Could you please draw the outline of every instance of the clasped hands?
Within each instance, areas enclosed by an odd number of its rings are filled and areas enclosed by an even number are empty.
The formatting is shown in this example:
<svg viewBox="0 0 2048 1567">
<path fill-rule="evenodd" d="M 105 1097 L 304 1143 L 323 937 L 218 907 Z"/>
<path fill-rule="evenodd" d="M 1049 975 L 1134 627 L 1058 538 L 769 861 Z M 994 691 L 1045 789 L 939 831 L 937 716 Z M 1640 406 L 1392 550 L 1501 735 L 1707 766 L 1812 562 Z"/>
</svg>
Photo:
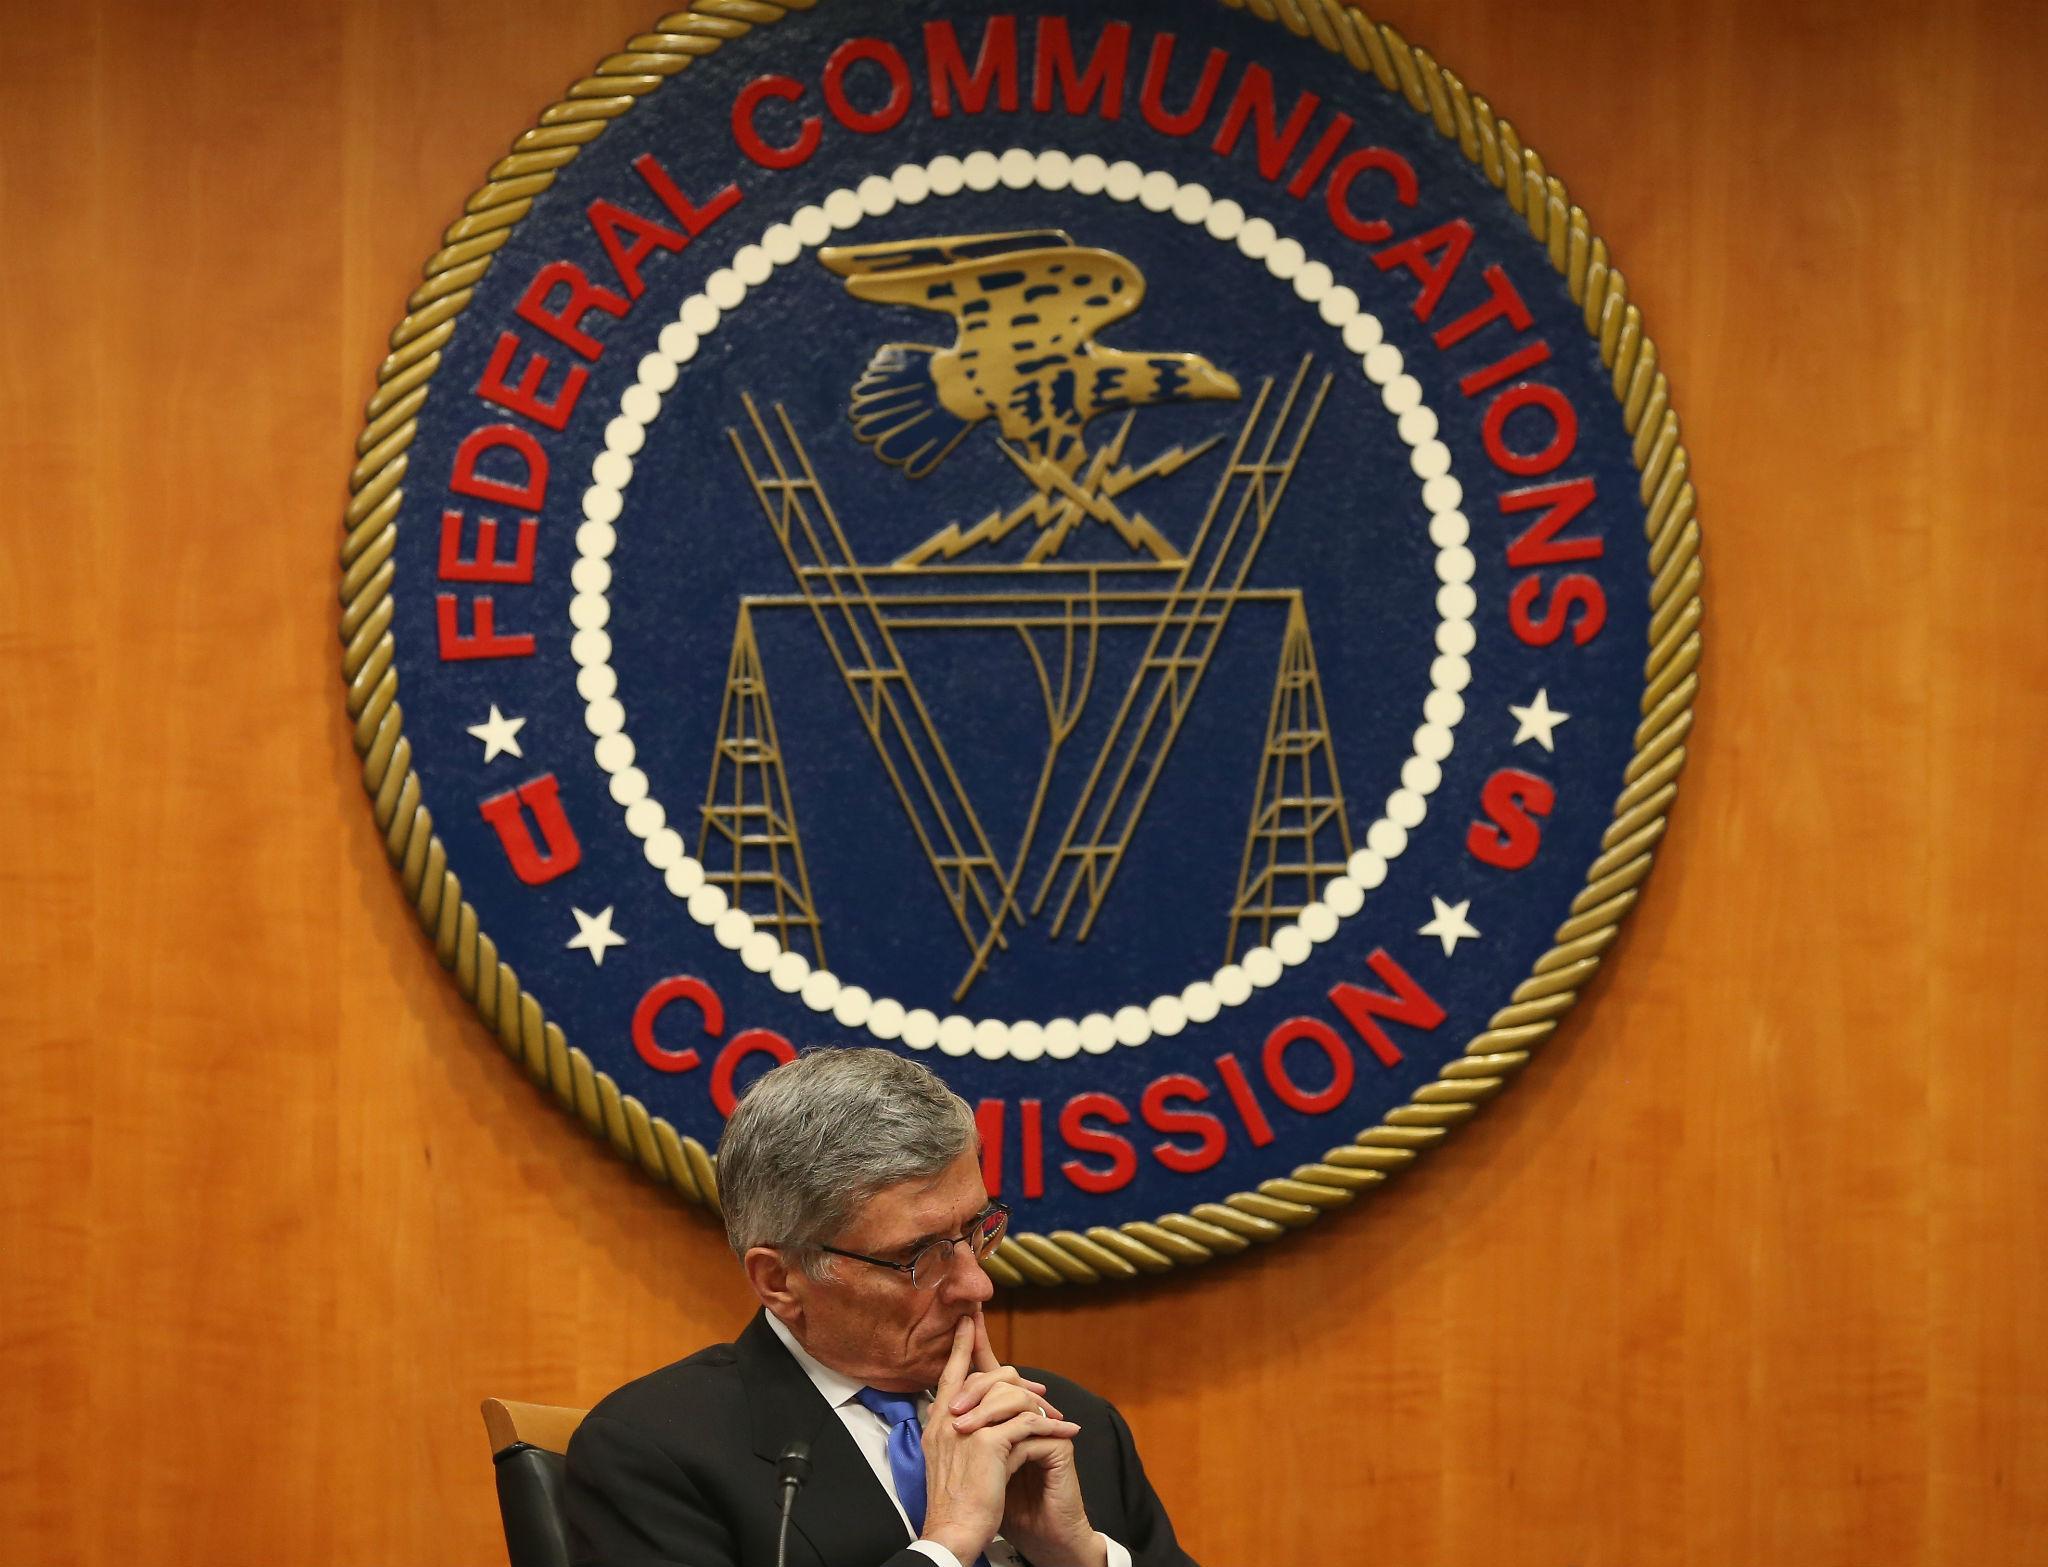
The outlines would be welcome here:
<svg viewBox="0 0 2048 1567">
<path fill-rule="evenodd" d="M 970 1567 L 999 1532 L 1038 1567 L 1104 1567 L 1107 1551 L 1088 1521 L 1075 1466 L 1072 1440 L 1080 1428 L 1046 1400 L 1046 1387 L 996 1360 L 978 1310 L 958 1323 L 949 1360 L 936 1388 L 922 1440 L 926 1460 L 927 1504 L 923 1537 L 950 1550 L 965 1567 Z"/>
</svg>

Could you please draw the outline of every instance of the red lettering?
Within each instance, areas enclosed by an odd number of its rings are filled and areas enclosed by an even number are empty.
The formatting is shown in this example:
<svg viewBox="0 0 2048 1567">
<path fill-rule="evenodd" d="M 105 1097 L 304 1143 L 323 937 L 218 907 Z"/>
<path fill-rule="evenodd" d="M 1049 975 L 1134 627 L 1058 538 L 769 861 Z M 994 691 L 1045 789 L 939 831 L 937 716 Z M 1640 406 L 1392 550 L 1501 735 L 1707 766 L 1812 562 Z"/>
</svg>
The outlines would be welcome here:
<svg viewBox="0 0 2048 1567">
<path fill-rule="evenodd" d="M 733 1080 L 742 1062 L 750 1055 L 763 1054 L 772 1056 L 777 1064 L 795 1059 L 797 1052 L 794 1046 L 780 1034 L 764 1028 L 753 1028 L 736 1035 L 722 1050 L 714 1062 L 711 1086 L 712 1100 L 722 1116 L 729 1117 L 738 1104 L 739 1094 L 734 1090 Z"/>
<path fill-rule="evenodd" d="M 733 1093 L 733 1073 L 739 1072 L 739 1064 L 752 1055 L 772 1055 L 777 1064 L 797 1059 L 797 1049 L 772 1028 L 750 1028 L 741 1034 L 733 1034 L 733 1042 L 719 1053 L 719 1058 L 711 1064 L 711 1102 L 718 1105 L 721 1116 L 728 1116 L 739 1103 L 739 1094 Z"/>
<path fill-rule="evenodd" d="M 1560 390 L 1543 382 L 1521 382 L 1502 392 L 1490 403 L 1482 421 L 1483 442 L 1490 459 L 1505 472 L 1522 476 L 1551 472 L 1575 450 L 1577 429 L 1576 410 Z M 1551 430 L 1547 442 L 1535 451 L 1523 451 L 1510 447 L 1505 440 L 1505 428 L 1512 415 L 1524 409 L 1536 409 L 1549 415 Z"/>
<path fill-rule="evenodd" d="M 1233 151 L 1247 123 L 1253 123 L 1257 165 L 1263 179 L 1277 181 L 1320 103 L 1319 96 L 1309 92 L 1300 93 L 1284 128 L 1278 127 L 1272 75 L 1263 67 L 1255 64 L 1247 66 L 1212 144 L 1212 151 L 1226 157 Z"/>
<path fill-rule="evenodd" d="M 986 23 L 976 65 L 970 77 L 952 22 L 944 21 L 927 22 L 923 28 L 934 118 L 947 118 L 953 113 L 953 95 L 957 91 L 963 113 L 983 113 L 993 91 L 1002 112 L 1015 112 L 1019 102 L 1015 16 L 998 15 Z"/>
<path fill-rule="evenodd" d="M 685 235 L 602 197 L 591 201 L 586 214 L 629 299 L 638 300 L 646 288 L 639 266 L 657 249 L 673 253 L 681 250 L 687 242 Z"/>
<path fill-rule="evenodd" d="M 581 328 L 581 322 L 594 309 L 616 318 L 625 316 L 630 301 L 612 290 L 592 284 L 579 266 L 566 260 L 555 260 L 542 265 L 516 306 L 515 314 L 586 358 L 595 360 L 602 354 L 602 345 Z M 558 288 L 568 291 L 559 305 L 550 304 L 550 298 Z"/>
<path fill-rule="evenodd" d="M 1140 1109 L 1145 1125 L 1162 1134 L 1192 1134 L 1199 1139 L 1194 1148 L 1163 1140 L 1152 1147 L 1153 1156 L 1166 1168 L 1185 1175 L 1209 1169 L 1221 1160 L 1226 1147 L 1226 1132 L 1219 1118 L 1207 1112 L 1172 1109 L 1176 1102 L 1198 1103 L 1210 1097 L 1207 1086 L 1188 1074 L 1170 1074 L 1153 1081 L 1144 1091 Z"/>
<path fill-rule="evenodd" d="M 980 1147 L 980 1158 L 983 1187 L 991 1197 L 1000 1197 L 1002 1188 L 1003 1145 L 1005 1106 L 1001 1099 L 983 1099 L 977 1105 L 974 1118 Z"/>
<path fill-rule="evenodd" d="M 458 494 L 504 505 L 514 510 L 533 512 L 540 510 L 548 475 L 548 460 L 544 450 L 532 435 L 510 424 L 499 424 L 476 429 L 458 445 L 449 489 Z M 524 476 L 517 482 L 484 476 L 477 469 L 488 452 L 508 448 L 524 462 Z"/>
<path fill-rule="evenodd" d="M 899 51 L 881 39 L 855 38 L 843 42 L 828 59 L 823 74 L 822 89 L 827 108 L 842 125 L 858 134 L 880 134 L 895 128 L 909 109 L 913 94 L 911 74 Z M 866 112 L 855 107 L 845 93 L 845 79 L 853 67 L 864 62 L 878 65 L 890 81 L 890 96 L 879 109 Z"/>
<path fill-rule="evenodd" d="M 735 143 L 750 160 L 771 170 L 786 170 L 800 166 L 815 153 L 822 137 L 822 122 L 816 115 L 803 117 L 796 140 L 783 147 L 766 142 L 757 129 L 753 117 L 762 100 L 772 98 L 793 103 L 803 97 L 802 83 L 784 75 L 764 75 L 745 85 L 735 99 L 731 124 Z"/>
<path fill-rule="evenodd" d="M 1287 1106 L 1303 1114 L 1325 1114 L 1339 1105 L 1349 1093 L 1355 1079 L 1355 1067 L 1349 1047 L 1327 1024 L 1313 1018 L 1297 1017 L 1283 1022 L 1268 1035 L 1263 1050 L 1262 1067 L 1269 1086 Z M 1321 1049 L 1331 1064 L 1332 1078 L 1326 1087 L 1314 1093 L 1303 1089 L 1286 1071 L 1286 1053 L 1288 1046 L 1305 1040 Z"/>
<path fill-rule="evenodd" d="M 561 803 L 556 775 L 549 773 L 479 802 L 479 812 L 495 831 L 515 873 L 524 885 L 540 885 L 568 873 L 580 863 L 580 845 Z M 522 807 L 537 820 L 546 846 L 544 854 L 537 846 Z"/>
<path fill-rule="evenodd" d="M 436 595 L 436 626 L 439 659 L 444 662 L 533 656 L 536 645 L 533 635 L 525 633 L 498 634 L 495 624 L 495 607 L 492 594 L 480 594 L 470 601 L 472 613 L 471 631 L 465 635 L 460 629 L 458 596 L 451 592 Z"/>
<path fill-rule="evenodd" d="M 1020 1100 L 1020 1148 L 1022 1171 L 1022 1193 L 1027 1198 L 1037 1198 L 1043 1195 L 1044 1188 L 1042 1102 L 1034 1097 Z"/>
<path fill-rule="evenodd" d="M 1051 109 L 1055 86 L 1060 89 L 1067 114 L 1078 117 L 1087 114 L 1091 99 L 1100 98 L 1099 118 L 1109 122 L 1119 120 L 1131 29 L 1128 23 L 1114 22 L 1105 25 L 1085 72 L 1077 71 L 1066 19 L 1046 16 L 1039 21 L 1036 39 L 1032 106 L 1041 115 Z"/>
<path fill-rule="evenodd" d="M 1062 1173 L 1080 1190 L 1097 1195 L 1116 1191 L 1129 1184 L 1136 1171 L 1136 1157 L 1128 1138 L 1089 1123 L 1094 1116 L 1115 1126 L 1130 1122 L 1130 1111 L 1113 1095 L 1098 1090 L 1075 1095 L 1063 1108 L 1060 1118 L 1060 1131 L 1067 1144 L 1077 1151 L 1107 1155 L 1111 1161 L 1107 1169 L 1092 1166 L 1079 1159 L 1069 1159 L 1061 1165 Z"/>
<path fill-rule="evenodd" d="M 540 386 L 553 363 L 537 351 L 532 350 L 515 383 L 507 380 L 515 356 L 523 346 L 518 336 L 509 330 L 501 333 L 475 390 L 479 396 L 555 430 L 563 429 L 589 377 L 583 367 L 571 365 L 553 402 L 541 399 Z"/>
<path fill-rule="evenodd" d="M 1550 646 L 1570 624 L 1575 645 L 1584 646 L 1604 628 L 1606 613 L 1605 595 L 1598 581 L 1586 574 L 1572 573 L 1561 578 L 1548 605 L 1538 610 L 1536 605 L 1544 590 L 1540 574 L 1533 573 L 1521 579 L 1509 596 L 1509 622 L 1520 640 L 1531 646 Z M 1582 611 L 1575 621 L 1570 617 L 1574 609 Z"/>
<path fill-rule="evenodd" d="M 1605 543 L 1600 536 L 1558 540 L 1557 535 L 1589 507 L 1596 497 L 1595 480 L 1588 476 L 1548 485 L 1530 487 L 1505 493 L 1500 498 L 1501 511 L 1509 514 L 1541 509 L 1543 514 L 1509 544 L 1506 561 L 1511 567 L 1522 568 L 1602 557 Z"/>
<path fill-rule="evenodd" d="M 1460 392 L 1469 399 L 1546 361 L 1552 356 L 1546 340 L 1538 340 L 1523 347 L 1492 365 L 1469 373 L 1459 381 Z"/>
<path fill-rule="evenodd" d="M 1328 125 L 1310 154 L 1286 187 L 1289 194 L 1297 199 L 1304 199 L 1354 125 L 1350 117 L 1340 112 Z"/>
<path fill-rule="evenodd" d="M 1218 1073 L 1254 1147 L 1264 1147 L 1274 1141 L 1274 1134 L 1241 1066 L 1233 1054 L 1227 1053 L 1215 1059 Z"/>
<path fill-rule="evenodd" d="M 1437 347 L 1446 349 L 1461 341 L 1492 321 L 1505 318 L 1519 331 L 1529 329 L 1534 320 L 1505 271 L 1499 265 L 1489 265 L 1482 274 L 1489 290 L 1489 299 L 1438 331 L 1434 336 Z"/>
<path fill-rule="evenodd" d="M 1396 200 L 1405 207 L 1414 207 L 1420 192 L 1413 168 L 1404 157 L 1387 149 L 1375 147 L 1353 152 L 1336 167 L 1326 191 L 1326 206 L 1332 223 L 1342 235 L 1360 243 L 1375 244 L 1392 237 L 1392 226 L 1380 219 L 1361 219 L 1349 202 L 1349 189 L 1358 176 L 1369 171 L 1384 173 L 1394 182 Z"/>
<path fill-rule="evenodd" d="M 688 1046 L 673 1050 L 658 1043 L 654 1031 L 656 1021 L 669 1005 L 685 998 L 695 1003 L 701 1012 L 703 1034 L 716 1039 L 724 1032 L 724 1014 L 721 1000 L 709 984 L 692 976 L 679 975 L 666 978 L 649 988 L 635 1008 L 630 1031 L 635 1050 L 646 1065 L 660 1072 L 679 1073 L 693 1070 L 701 1063 L 698 1051 Z"/>
<path fill-rule="evenodd" d="M 531 583 L 538 527 L 535 517 L 519 519 L 514 559 L 505 562 L 496 557 L 498 526 L 496 518 L 479 518 L 475 554 L 465 558 L 461 553 L 462 512 L 447 508 L 443 514 L 440 538 L 438 574 L 442 581 L 501 583 Z"/>
<path fill-rule="evenodd" d="M 1504 768 L 1493 774 L 1482 788 L 1481 809 L 1490 821 L 1472 821 L 1465 840 L 1469 852 L 1484 863 L 1507 870 L 1519 870 L 1531 862 L 1540 848 L 1541 829 L 1534 818 L 1547 816 L 1555 803 L 1555 788 L 1540 777 L 1518 769 Z"/>
<path fill-rule="evenodd" d="M 1352 1028 L 1361 1036 L 1383 1066 L 1392 1067 L 1404 1059 L 1401 1051 L 1378 1021 L 1382 1017 L 1424 1030 L 1434 1030 L 1446 1017 L 1443 1008 L 1383 949 L 1375 949 L 1366 960 L 1377 977 L 1391 988 L 1391 993 L 1369 990 L 1351 983 L 1341 983 L 1330 990 L 1329 998 Z"/>
<path fill-rule="evenodd" d="M 684 194 L 662 164 L 649 152 L 635 159 L 631 165 L 679 224 L 687 237 L 695 238 L 742 199 L 737 185 L 729 184 L 722 188 L 701 208 Z"/>
<path fill-rule="evenodd" d="M 1413 307 L 1417 320 L 1429 320 L 1470 247 L 1474 231 L 1468 220 L 1456 219 L 1373 254 L 1375 263 L 1383 271 L 1398 265 L 1406 267 L 1423 285 Z"/>
<path fill-rule="evenodd" d="M 1206 57 L 1199 83 L 1187 109 L 1177 114 L 1168 112 L 1163 106 L 1162 96 L 1176 41 L 1175 34 L 1161 33 L 1156 37 L 1149 55 L 1140 100 L 1143 117 L 1152 128 L 1166 135 L 1182 138 L 1193 133 L 1210 111 L 1228 58 L 1224 50 L 1212 48 Z"/>
</svg>

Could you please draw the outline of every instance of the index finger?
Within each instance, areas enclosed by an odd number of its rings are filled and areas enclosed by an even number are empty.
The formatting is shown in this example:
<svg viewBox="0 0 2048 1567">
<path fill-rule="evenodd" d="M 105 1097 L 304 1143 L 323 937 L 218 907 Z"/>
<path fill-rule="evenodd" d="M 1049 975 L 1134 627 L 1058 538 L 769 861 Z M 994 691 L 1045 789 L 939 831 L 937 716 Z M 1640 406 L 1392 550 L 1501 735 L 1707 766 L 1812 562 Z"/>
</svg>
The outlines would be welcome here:
<svg viewBox="0 0 2048 1567">
<path fill-rule="evenodd" d="M 935 1403 L 948 1401 L 958 1390 L 970 1368 L 973 1347 L 980 1321 L 979 1314 L 970 1317 L 963 1317 L 956 1326 L 951 1352 L 934 1392 Z"/>
<path fill-rule="evenodd" d="M 997 1371 L 1002 1369 L 1002 1364 L 995 1355 L 987 1334 L 985 1316 L 978 1309 L 974 1315 L 974 1369 L 981 1371 Z"/>
</svg>

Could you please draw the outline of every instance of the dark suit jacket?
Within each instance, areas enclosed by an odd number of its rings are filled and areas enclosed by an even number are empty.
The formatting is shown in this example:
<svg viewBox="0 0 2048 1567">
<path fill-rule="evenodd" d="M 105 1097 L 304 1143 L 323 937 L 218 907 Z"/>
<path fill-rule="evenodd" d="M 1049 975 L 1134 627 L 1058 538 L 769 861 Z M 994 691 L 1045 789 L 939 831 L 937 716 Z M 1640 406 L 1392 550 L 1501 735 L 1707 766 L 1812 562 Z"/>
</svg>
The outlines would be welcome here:
<svg viewBox="0 0 2048 1567">
<path fill-rule="evenodd" d="M 812 1472 L 793 1509 L 788 1558 L 793 1567 L 932 1567 L 928 1557 L 909 1550 L 905 1526 L 848 1431 L 760 1315 L 734 1343 L 716 1345 L 626 1385 L 599 1403 L 580 1425 L 569 1447 L 567 1503 L 573 1558 L 579 1567 L 773 1567 L 780 1498 L 775 1479 L 777 1459 L 792 1439 L 809 1442 Z M 1053 1402 L 1082 1427 L 1076 1442 L 1077 1467 L 1091 1523 L 1130 1550 L 1135 1567 L 1194 1567 L 1177 1543 L 1162 1505 L 1146 1479 L 1128 1428 L 1112 1405 L 1065 1379 L 1035 1369 L 1026 1373 L 1049 1386 Z"/>
</svg>

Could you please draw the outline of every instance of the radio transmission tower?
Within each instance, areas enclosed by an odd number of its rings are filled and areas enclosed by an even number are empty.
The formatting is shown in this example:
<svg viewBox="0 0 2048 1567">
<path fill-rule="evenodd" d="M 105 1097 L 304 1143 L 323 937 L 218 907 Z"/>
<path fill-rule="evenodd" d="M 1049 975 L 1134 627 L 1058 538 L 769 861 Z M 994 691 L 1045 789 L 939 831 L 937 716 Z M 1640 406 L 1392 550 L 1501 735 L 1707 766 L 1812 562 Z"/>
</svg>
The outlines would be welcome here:
<svg viewBox="0 0 2048 1567">
<path fill-rule="evenodd" d="M 774 933 L 787 950 L 800 950 L 799 937 L 807 940 L 812 963 L 824 964 L 822 942 L 750 611 L 744 603 L 739 610 L 708 781 L 697 853 L 709 883 L 723 887 L 732 906 L 748 912 L 757 927 Z"/>
<path fill-rule="evenodd" d="M 1230 924 L 1226 961 L 1236 961 L 1242 950 L 1269 942 L 1275 928 L 1295 919 L 1328 881 L 1345 872 L 1353 847 L 1308 622 L 1298 594 L 1291 601 Z"/>
<path fill-rule="evenodd" d="M 1071 815 L 1031 908 L 1035 914 L 1056 894 L 1052 930 L 1057 936 L 1074 916 L 1076 939 L 1085 939 L 1095 923 L 1228 621 L 1234 612 L 1332 383 L 1328 374 L 1310 390 L 1312 360 L 1305 357 L 1283 397 L 1275 398 L 1270 380 L 1257 394 L 1151 636 L 1149 643 Z"/>
</svg>

